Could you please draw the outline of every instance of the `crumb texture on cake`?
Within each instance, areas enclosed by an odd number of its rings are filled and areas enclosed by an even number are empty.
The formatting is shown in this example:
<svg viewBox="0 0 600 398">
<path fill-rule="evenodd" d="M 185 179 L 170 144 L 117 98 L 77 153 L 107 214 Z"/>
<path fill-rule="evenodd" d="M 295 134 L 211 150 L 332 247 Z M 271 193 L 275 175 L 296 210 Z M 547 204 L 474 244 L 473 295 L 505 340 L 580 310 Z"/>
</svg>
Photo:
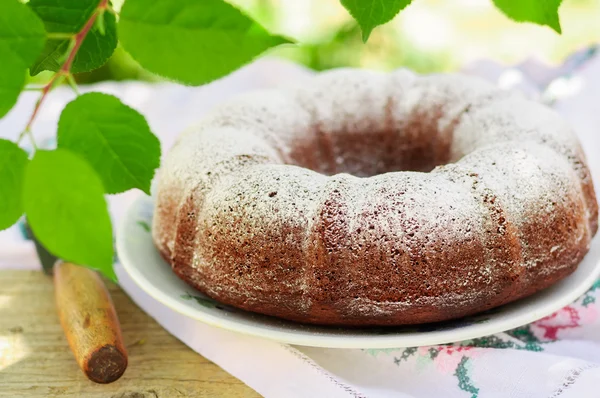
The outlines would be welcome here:
<svg viewBox="0 0 600 398">
<path fill-rule="evenodd" d="M 166 158 L 159 174 L 152 234 L 159 251 L 183 280 L 215 299 L 243 309 L 307 323 L 339 325 L 399 325 L 443 321 L 483 311 L 535 293 L 572 273 L 587 252 L 598 227 L 598 206 L 584 154 L 570 127 L 551 109 L 473 77 L 458 75 L 418 76 L 404 70 L 388 73 L 343 69 L 318 74 L 310 85 L 258 92 L 242 96 L 214 109 L 199 125 L 183 134 Z"/>
</svg>

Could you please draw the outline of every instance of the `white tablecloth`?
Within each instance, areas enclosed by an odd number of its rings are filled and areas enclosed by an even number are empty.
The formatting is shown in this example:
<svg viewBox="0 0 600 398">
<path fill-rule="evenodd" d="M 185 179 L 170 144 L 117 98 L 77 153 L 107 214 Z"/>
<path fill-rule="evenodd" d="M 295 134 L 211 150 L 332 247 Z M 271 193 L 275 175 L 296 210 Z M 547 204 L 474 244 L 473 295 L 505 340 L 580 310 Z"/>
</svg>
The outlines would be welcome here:
<svg viewBox="0 0 600 398">
<path fill-rule="evenodd" d="M 216 363 L 266 397 L 429 397 L 460 398 L 515 397 L 574 398 L 600 397 L 597 385 L 600 378 L 600 353 L 599 282 L 580 299 L 552 316 L 512 331 L 471 341 L 442 346 L 402 348 L 387 350 L 350 350 L 296 347 L 218 329 L 186 318 L 161 305 L 138 288 L 117 264 L 117 273 L 122 287 L 138 304 L 168 330 L 193 349 Z M 201 88 L 190 88 L 172 84 L 151 85 L 138 82 L 100 84 L 85 90 L 100 90 L 118 95 L 123 101 L 146 115 L 153 130 L 161 139 L 165 151 L 179 132 L 199 118 L 206 110 L 235 93 L 257 88 L 300 82 L 311 74 L 302 68 L 282 61 L 264 60 L 247 67 L 222 80 Z M 555 106 L 575 127 L 587 152 L 595 177 L 596 186 L 600 187 L 600 137 L 597 132 L 600 122 L 600 57 L 582 63 L 580 54 L 559 72 L 542 68 L 534 62 L 529 62 L 516 69 L 507 70 L 492 63 L 481 63 L 468 68 L 469 72 L 486 76 L 503 86 L 516 86 L 536 96 L 552 81 L 551 89 L 542 96 L 546 100 L 558 94 Z M 0 232 L 0 268 L 39 268 L 32 243 L 24 241 L 18 227 Z M 60 109 L 74 97 L 69 90 L 60 88 L 51 94 L 34 128 L 38 140 L 55 132 Z M 22 128 L 36 100 L 36 93 L 25 93 L 14 110 L 0 122 L 0 137 L 15 137 Z M 138 191 L 110 197 L 112 216 L 117 221 Z M 557 75 L 569 75 L 556 80 Z"/>
</svg>

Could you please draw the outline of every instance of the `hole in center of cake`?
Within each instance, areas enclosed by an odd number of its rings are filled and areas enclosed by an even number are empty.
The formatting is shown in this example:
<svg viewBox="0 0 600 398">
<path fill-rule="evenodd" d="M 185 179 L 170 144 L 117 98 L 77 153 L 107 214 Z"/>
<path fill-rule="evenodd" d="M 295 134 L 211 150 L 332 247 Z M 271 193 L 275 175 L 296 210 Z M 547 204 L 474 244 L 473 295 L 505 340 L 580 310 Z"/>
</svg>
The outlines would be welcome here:
<svg viewBox="0 0 600 398">
<path fill-rule="evenodd" d="M 369 177 L 390 172 L 405 171 L 429 172 L 437 166 L 449 163 L 451 138 L 438 133 L 435 126 L 419 125 L 413 126 L 413 130 L 409 131 L 396 131 L 392 130 L 357 132 L 342 131 L 333 133 L 318 131 L 311 137 L 306 137 L 291 150 L 290 156 L 294 164 L 328 175 L 346 173 L 359 177 Z"/>
</svg>

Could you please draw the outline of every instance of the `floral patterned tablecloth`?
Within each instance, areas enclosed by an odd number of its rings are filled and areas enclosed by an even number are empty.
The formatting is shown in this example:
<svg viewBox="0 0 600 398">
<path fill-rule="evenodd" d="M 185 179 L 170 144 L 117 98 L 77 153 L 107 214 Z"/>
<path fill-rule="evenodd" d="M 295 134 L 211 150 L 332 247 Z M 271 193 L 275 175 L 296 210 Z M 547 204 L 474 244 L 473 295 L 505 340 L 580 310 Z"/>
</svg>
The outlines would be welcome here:
<svg viewBox="0 0 600 398">
<path fill-rule="evenodd" d="M 218 329 L 184 317 L 166 308 L 139 290 L 117 264 L 117 273 L 122 287 L 145 310 L 168 330 L 196 351 L 210 359 L 266 397 L 410 397 L 485 398 L 489 397 L 528 398 L 575 398 L 600 397 L 600 390 L 597 386 L 600 375 L 600 281 L 596 282 L 585 295 L 561 310 L 534 323 L 502 333 L 447 345 L 377 350 L 353 350 L 295 347 Z M 531 60 L 510 70 L 487 61 L 468 67 L 466 72 L 483 75 L 503 86 L 514 86 L 554 106 L 572 123 L 579 135 L 593 170 L 596 186 L 600 186 L 600 58 L 594 46 L 575 55 L 559 69 L 546 68 Z M 169 147 L 178 133 L 213 105 L 238 92 L 306 79 L 311 74 L 300 67 L 280 61 L 264 60 L 249 66 L 225 79 L 201 88 L 190 88 L 169 84 L 148 85 L 143 83 L 101 84 L 92 89 L 113 93 L 146 115 L 153 130 L 160 136 L 165 150 Z M 31 242 L 24 241 L 18 228 L 0 232 L 0 268 L 39 268 Z M 38 137 L 55 131 L 59 111 L 73 96 L 67 89 L 53 92 L 35 127 Z M 35 94 L 25 93 L 12 113 L 0 121 L 0 137 L 12 136 L 20 130 L 35 101 Z M 111 197 L 111 212 L 117 221 L 137 192 Z"/>
</svg>

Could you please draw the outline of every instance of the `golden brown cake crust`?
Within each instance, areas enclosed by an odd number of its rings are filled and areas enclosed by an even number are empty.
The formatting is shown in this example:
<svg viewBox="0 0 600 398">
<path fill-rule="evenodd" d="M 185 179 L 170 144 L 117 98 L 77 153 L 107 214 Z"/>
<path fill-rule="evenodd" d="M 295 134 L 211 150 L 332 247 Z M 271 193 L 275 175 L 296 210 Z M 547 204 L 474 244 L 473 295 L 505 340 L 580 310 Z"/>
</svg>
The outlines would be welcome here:
<svg viewBox="0 0 600 398">
<path fill-rule="evenodd" d="M 247 310 L 307 323 L 339 325 L 399 325 L 441 321 L 480 312 L 537 292 L 570 274 L 583 258 L 598 227 L 598 206 L 585 157 L 571 129 L 555 112 L 539 104 L 497 89 L 480 79 L 458 75 L 417 76 L 405 71 L 388 74 L 354 70 L 340 70 L 319 74 L 307 87 L 253 93 L 216 108 L 198 127 L 184 134 L 168 155 L 159 175 L 152 235 L 159 250 L 178 276 L 204 293 L 224 303 Z"/>
</svg>

